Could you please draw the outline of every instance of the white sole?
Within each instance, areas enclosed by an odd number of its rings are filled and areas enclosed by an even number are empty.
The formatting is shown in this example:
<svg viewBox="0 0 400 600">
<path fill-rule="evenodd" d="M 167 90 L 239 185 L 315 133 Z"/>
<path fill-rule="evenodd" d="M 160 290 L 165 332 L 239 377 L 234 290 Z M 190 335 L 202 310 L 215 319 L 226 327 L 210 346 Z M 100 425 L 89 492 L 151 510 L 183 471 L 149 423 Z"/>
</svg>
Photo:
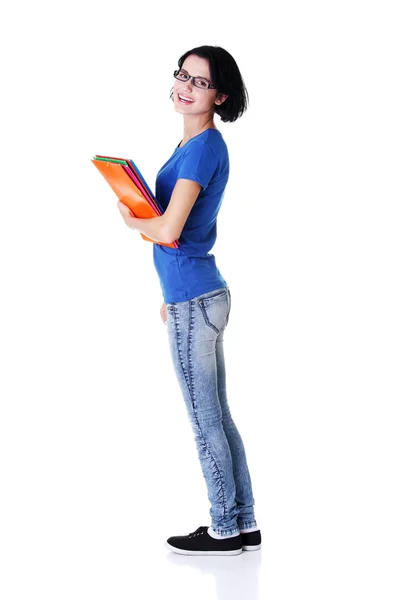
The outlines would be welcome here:
<svg viewBox="0 0 400 600">
<path fill-rule="evenodd" d="M 243 544 L 242 549 L 248 551 L 259 550 L 261 548 L 261 544 L 257 545 L 253 545 L 249 546 L 244 545 Z"/>
<path fill-rule="evenodd" d="M 167 542 L 165 542 L 165 547 L 171 551 L 179 554 L 188 555 L 215 555 L 226 556 L 237 555 L 242 553 L 242 548 L 234 550 L 228 551 L 203 551 L 197 550 L 191 551 L 177 548 L 172 546 Z"/>
</svg>

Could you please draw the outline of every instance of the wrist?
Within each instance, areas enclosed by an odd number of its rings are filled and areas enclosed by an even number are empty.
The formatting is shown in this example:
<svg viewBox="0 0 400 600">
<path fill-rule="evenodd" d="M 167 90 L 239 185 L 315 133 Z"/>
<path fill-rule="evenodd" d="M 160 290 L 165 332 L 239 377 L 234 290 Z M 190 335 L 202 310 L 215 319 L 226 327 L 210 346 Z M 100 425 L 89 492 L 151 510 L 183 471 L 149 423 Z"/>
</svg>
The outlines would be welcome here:
<svg viewBox="0 0 400 600">
<path fill-rule="evenodd" d="M 137 219 L 135 217 L 131 217 L 127 219 L 127 223 L 128 227 L 132 229 L 136 229 L 136 223 Z"/>
</svg>

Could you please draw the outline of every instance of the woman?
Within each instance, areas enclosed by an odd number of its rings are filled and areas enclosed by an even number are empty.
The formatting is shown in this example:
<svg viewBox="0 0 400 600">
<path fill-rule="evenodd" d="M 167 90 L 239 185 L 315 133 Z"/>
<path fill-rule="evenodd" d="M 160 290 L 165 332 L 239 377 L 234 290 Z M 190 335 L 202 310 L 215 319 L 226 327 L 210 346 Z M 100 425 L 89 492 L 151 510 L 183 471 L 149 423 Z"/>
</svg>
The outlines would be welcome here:
<svg viewBox="0 0 400 600">
<path fill-rule="evenodd" d="M 193 430 L 210 503 L 211 526 L 202 526 L 186 536 L 173 536 L 165 544 L 171 551 L 183 554 L 230 555 L 238 554 L 243 550 L 255 550 L 261 548 L 261 534 L 254 517 L 254 497 L 242 439 L 232 419 L 227 401 L 223 347 L 224 332 L 228 322 L 231 305 L 230 289 L 216 265 L 215 257 L 209 253 L 216 240 L 216 222 L 229 174 L 229 159 L 227 147 L 213 119 L 216 112 L 223 122 L 233 122 L 246 111 L 248 94 L 235 60 L 226 50 L 216 46 L 201 46 L 188 51 L 179 60 L 171 97 L 176 111 L 183 115 L 184 137 L 158 173 L 156 180 L 156 196 L 164 210 L 163 215 L 152 219 L 136 219 L 124 204 L 118 204 L 127 225 L 159 242 L 170 243 L 179 239 L 179 248 L 153 244 L 153 257 L 165 301 L 160 310 L 162 319 L 167 325 L 171 355 Z"/>
</svg>

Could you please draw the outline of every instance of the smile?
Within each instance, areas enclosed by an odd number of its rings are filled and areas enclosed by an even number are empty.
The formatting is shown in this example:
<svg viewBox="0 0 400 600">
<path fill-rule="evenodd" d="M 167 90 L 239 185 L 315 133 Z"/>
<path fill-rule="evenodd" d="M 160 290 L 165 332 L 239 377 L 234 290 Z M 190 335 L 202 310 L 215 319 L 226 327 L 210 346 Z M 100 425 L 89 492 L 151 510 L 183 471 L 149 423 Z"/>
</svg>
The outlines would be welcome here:
<svg viewBox="0 0 400 600">
<path fill-rule="evenodd" d="M 192 103 L 195 101 L 189 98 L 190 97 L 183 96 L 179 94 L 178 95 L 178 99 L 180 102 L 185 104 Z"/>
</svg>

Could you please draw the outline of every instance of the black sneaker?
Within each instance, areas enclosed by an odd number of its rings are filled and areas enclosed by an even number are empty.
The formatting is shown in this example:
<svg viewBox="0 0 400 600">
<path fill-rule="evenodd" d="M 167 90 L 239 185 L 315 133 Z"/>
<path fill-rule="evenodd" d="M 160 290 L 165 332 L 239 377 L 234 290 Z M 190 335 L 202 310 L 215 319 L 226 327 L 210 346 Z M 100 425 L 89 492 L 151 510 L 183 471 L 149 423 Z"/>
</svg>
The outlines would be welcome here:
<svg viewBox="0 0 400 600">
<path fill-rule="evenodd" d="M 215 539 L 208 534 L 208 526 L 200 526 L 198 529 L 186 536 L 175 536 L 171 537 L 165 542 L 165 546 L 173 552 L 186 555 L 236 555 L 242 553 L 242 543 L 240 533 L 236 536 L 225 539 Z"/>
<path fill-rule="evenodd" d="M 251 551 L 254 550 L 259 550 L 261 547 L 261 533 L 259 529 L 255 531 L 246 533 L 241 533 L 242 545 L 242 549 Z"/>
</svg>

